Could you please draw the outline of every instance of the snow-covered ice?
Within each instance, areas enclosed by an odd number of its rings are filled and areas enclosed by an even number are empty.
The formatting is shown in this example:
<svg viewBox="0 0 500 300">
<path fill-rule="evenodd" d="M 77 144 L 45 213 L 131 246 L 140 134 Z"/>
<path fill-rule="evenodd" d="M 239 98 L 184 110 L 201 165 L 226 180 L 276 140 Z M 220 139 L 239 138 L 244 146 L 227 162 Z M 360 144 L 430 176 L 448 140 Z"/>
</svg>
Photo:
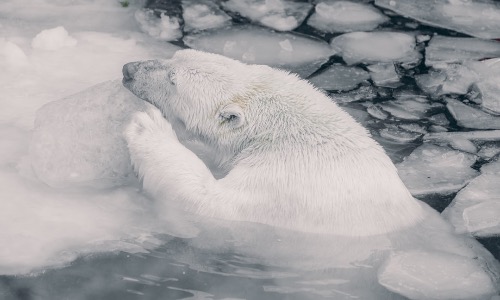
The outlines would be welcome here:
<svg viewBox="0 0 500 300">
<path fill-rule="evenodd" d="M 375 29 L 381 24 L 389 20 L 389 18 L 383 14 L 377 9 L 371 5 L 347 1 L 321 1 L 315 7 L 315 11 L 308 20 L 307 24 L 319 30 L 332 33 L 337 32 L 368 31 Z"/>
<path fill-rule="evenodd" d="M 70 36 L 64 27 L 60 26 L 55 28 L 51 29 L 42 30 L 32 41 L 31 46 L 35 49 L 39 49 L 52 51 L 57 50 L 64 47 L 72 47 L 77 44 L 77 40 Z"/>
<path fill-rule="evenodd" d="M 138 23 L 143 31 L 153 37 L 159 40 L 166 41 L 171 41 L 176 40 L 182 37 L 182 32 L 180 26 L 180 22 L 178 18 L 174 16 L 170 16 L 162 12 L 160 18 L 157 18 L 152 10 L 145 9 L 141 9 L 136 11 L 135 18 Z"/>
<path fill-rule="evenodd" d="M 396 165 L 400 176 L 410 191 L 415 196 L 422 196 L 430 194 L 440 194 L 445 195 L 453 193 L 459 190 L 463 187 L 472 179 L 478 175 L 478 172 L 470 167 L 477 161 L 475 155 L 455 150 L 426 143 L 413 151 L 403 162 Z"/>
<path fill-rule="evenodd" d="M 318 69 L 333 54 L 333 50 L 323 41 L 291 33 L 278 33 L 262 28 L 250 26 L 241 26 L 217 30 L 204 32 L 187 36 L 184 39 L 185 44 L 192 48 L 209 52 L 221 54 L 248 63 L 261 64 L 265 64 L 290 70 L 297 73 L 303 77 L 306 77 Z"/>
<path fill-rule="evenodd" d="M 404 252 L 392 254 L 378 275 L 379 282 L 388 289 L 403 295 L 411 299 L 479 299 L 483 297 L 489 297 L 496 290 L 494 282 L 484 273 L 483 269 L 472 260 L 465 257 L 447 253 L 435 252 L 430 252 L 419 250 Z M 455 277 L 458 274 L 468 274 L 466 280 Z M 458 280 L 460 283 L 460 289 L 456 289 Z"/>
<path fill-rule="evenodd" d="M 500 218 L 498 217 L 500 213 L 500 174 L 500 160 L 498 159 L 482 166 L 481 171 L 481 175 L 472 180 L 467 186 L 458 193 L 450 205 L 443 211 L 442 215 L 454 225 L 456 232 L 461 233 L 468 232 L 481 237 L 500 235 Z"/>
<path fill-rule="evenodd" d="M 480 38 L 491 39 L 500 38 L 500 6 L 497 1 L 491 0 L 470 1 L 466 0 L 447 0 L 443 1 L 427 0 L 375 0 L 375 5 L 391 10 L 403 16 L 415 19 L 425 24 L 450 29 Z"/>
<path fill-rule="evenodd" d="M 465 104 L 460 101 L 455 99 L 447 98 L 446 101 L 448 110 L 459 126 L 466 128 L 477 129 L 500 129 L 500 116 L 495 116 L 485 112 L 481 110 Z"/>
<path fill-rule="evenodd" d="M 132 113 L 143 110 L 145 103 L 130 92 L 122 85 L 121 80 L 116 80 L 97 85 L 77 94 L 46 104 L 37 113 L 30 149 L 30 158 L 32 167 L 38 179 L 50 186 L 60 188 L 77 187 L 106 188 L 123 185 L 131 182 L 134 177 L 128 151 L 122 133 Z"/>
<path fill-rule="evenodd" d="M 362 82 L 368 80 L 370 76 L 367 71 L 357 67 L 349 67 L 338 64 L 334 64 L 319 74 L 318 74 L 308 80 L 316 86 L 325 90 L 339 90 L 343 91 L 347 90 L 351 90 L 355 88 Z"/>
<path fill-rule="evenodd" d="M 443 63 L 457 63 L 472 60 L 478 60 L 500 56 L 500 42 L 475 38 L 450 37 L 437 35 L 432 38 L 425 50 L 425 61 L 426 65 L 430 66 Z"/>
<path fill-rule="evenodd" d="M 415 37 L 411 34 L 396 32 L 353 32 L 334 37 L 330 43 L 332 47 L 343 59 L 348 65 L 356 64 L 361 62 L 366 63 L 390 62 L 403 63 L 413 63 L 421 59 L 421 54 L 415 48 Z"/>
<path fill-rule="evenodd" d="M 212 1 L 206 0 L 183 0 L 182 5 L 183 11 L 182 15 L 184 22 L 184 30 L 187 31 L 204 30 L 217 28 L 226 26 L 231 24 L 231 19 L 224 11 L 220 9 L 218 5 Z"/>
<path fill-rule="evenodd" d="M 223 3 L 224 8 L 236 12 L 245 17 L 246 17 L 255 22 L 279 31 L 289 31 L 294 29 L 301 25 L 312 6 L 310 3 L 297 2 L 289 0 L 230 0 Z"/>
<path fill-rule="evenodd" d="M 60 266 L 74 260 L 78 254 L 106 251 L 119 251 L 140 252 L 149 247 L 140 242 L 154 242 L 151 233 L 157 225 L 151 223 L 154 215 L 144 203 L 148 201 L 132 186 L 100 191 L 87 189 L 64 191 L 51 188 L 33 177 L 29 154 L 29 147 L 36 111 L 46 103 L 74 94 L 100 82 L 122 77 L 121 68 L 128 61 L 157 58 L 169 58 L 178 47 L 159 42 L 139 32 L 134 20 L 135 7 L 124 8 L 116 1 L 103 2 L 73 1 L 47 1 L 25 2 L 5 0 L 0 2 L 0 37 L 0 58 L 2 89 L 0 100 L 0 145 L 0 186 L 3 194 L 0 203 L 0 261 L 0 274 L 22 274 L 52 266 Z M 84 146 L 83 134 L 92 132 L 80 132 L 70 140 L 80 137 Z M 59 132 L 69 132 L 71 128 L 57 128 Z M 60 143 L 65 143 L 62 135 L 56 140 Z M 62 117 L 67 112 L 63 111 L 58 114 Z M 55 115 L 53 120 L 44 120 L 57 122 Z"/>
</svg>

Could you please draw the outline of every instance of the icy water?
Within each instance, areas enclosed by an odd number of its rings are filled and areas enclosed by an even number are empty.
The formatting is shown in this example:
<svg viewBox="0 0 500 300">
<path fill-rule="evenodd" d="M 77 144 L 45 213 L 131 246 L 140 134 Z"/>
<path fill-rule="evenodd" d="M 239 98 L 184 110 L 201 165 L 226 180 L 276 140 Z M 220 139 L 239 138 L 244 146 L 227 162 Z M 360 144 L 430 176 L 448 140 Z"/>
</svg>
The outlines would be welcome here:
<svg viewBox="0 0 500 300">
<path fill-rule="evenodd" d="M 450 1 L 443 4 L 424 0 L 420 6 L 412 1 L 236 1 L 148 1 L 149 10 L 141 10 L 142 3 L 131 1 L 126 8 L 118 2 L 56 0 L 0 2 L 0 64 L 1 68 L 0 157 L 0 299 L 407 299 L 378 285 L 377 271 L 389 254 L 388 249 L 396 243 L 403 249 L 417 249 L 420 236 L 433 236 L 433 231 L 411 232 L 401 241 L 399 235 L 361 239 L 296 233 L 261 225 L 209 220 L 159 210 L 141 191 L 140 184 L 132 175 L 119 133 L 126 120 L 114 107 L 94 105 L 101 98 L 122 105 L 131 96 L 111 83 L 102 85 L 100 92 L 71 96 L 77 109 L 88 103 L 87 115 L 68 106 L 53 106 L 35 120 L 35 113 L 46 103 L 73 95 L 94 85 L 121 77 L 121 65 L 131 61 L 171 57 L 176 50 L 187 47 L 219 53 L 251 63 L 261 63 L 291 70 L 329 92 L 333 99 L 370 130 L 374 138 L 383 145 L 412 194 L 440 212 L 460 235 L 473 236 L 500 260 L 500 165 L 497 160 L 500 152 L 500 39 L 500 6 L 491 1 Z M 118 121 L 98 134 L 91 130 L 108 121 L 102 116 L 111 116 Z M 450 251 L 460 246 L 434 236 L 434 240 Z M 469 269 L 453 259 L 442 264 Z M 71 120 L 88 120 L 86 126 L 75 125 Z M 71 160 L 89 153 L 86 160 Z M 65 127 L 57 121 L 66 116 Z M 457 298 L 443 295 L 434 299 Z"/>
</svg>

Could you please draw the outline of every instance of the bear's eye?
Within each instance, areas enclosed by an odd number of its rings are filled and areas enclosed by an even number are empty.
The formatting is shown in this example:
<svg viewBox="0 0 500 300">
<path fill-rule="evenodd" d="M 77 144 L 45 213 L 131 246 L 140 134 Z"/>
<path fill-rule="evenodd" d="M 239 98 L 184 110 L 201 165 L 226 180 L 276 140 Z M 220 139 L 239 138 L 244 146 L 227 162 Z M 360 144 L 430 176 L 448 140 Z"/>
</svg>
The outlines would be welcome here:
<svg viewBox="0 0 500 300">
<path fill-rule="evenodd" d="M 176 74 L 174 70 L 170 70 L 167 74 L 167 77 L 170 82 L 172 85 L 176 85 Z"/>
</svg>

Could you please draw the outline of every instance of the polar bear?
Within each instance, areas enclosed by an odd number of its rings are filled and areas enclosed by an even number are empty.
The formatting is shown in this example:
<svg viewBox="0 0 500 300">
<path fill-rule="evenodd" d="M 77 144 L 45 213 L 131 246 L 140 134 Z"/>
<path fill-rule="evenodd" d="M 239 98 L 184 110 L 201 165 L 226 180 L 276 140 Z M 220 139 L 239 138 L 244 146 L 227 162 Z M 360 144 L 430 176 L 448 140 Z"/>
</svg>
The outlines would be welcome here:
<svg viewBox="0 0 500 300">
<path fill-rule="evenodd" d="M 410 298 L 431 298 L 430 294 L 414 295 L 415 288 L 411 284 L 403 285 L 391 275 L 398 273 L 397 268 L 408 263 L 441 270 L 450 266 L 431 266 L 432 261 L 466 261 L 462 270 L 450 268 L 460 283 L 460 278 L 467 278 L 472 269 L 481 275 L 468 283 L 481 289 L 479 294 L 468 294 L 474 297 L 495 292 L 493 275 L 482 270 L 498 268 L 495 262 L 484 268 L 474 261 L 479 254 L 492 262 L 492 256 L 471 239 L 454 237 L 450 227 L 429 207 L 412 197 L 398 175 L 395 167 L 380 145 L 372 139 L 368 131 L 339 107 L 326 95 L 307 82 L 290 73 L 261 65 L 249 65 L 218 55 L 188 49 L 179 51 L 169 60 L 158 60 L 128 63 L 123 69 L 123 84 L 136 95 L 157 107 L 136 114 L 125 132 L 131 159 L 139 176 L 143 178 L 144 189 L 156 199 L 171 202 L 192 213 L 221 219 L 261 223 L 297 231 L 360 238 L 386 235 L 396 240 L 391 247 L 416 250 L 414 246 L 401 246 L 406 238 L 400 232 L 417 236 L 430 245 L 426 249 L 445 251 L 444 258 L 431 252 L 404 252 L 392 257 L 378 277 L 381 284 Z M 178 140 L 177 135 L 186 133 L 200 140 L 214 151 L 213 163 L 219 171 L 210 170 L 205 162 Z M 426 235 L 434 236 L 434 242 L 425 241 Z M 448 244 L 452 251 L 443 250 L 442 244 Z M 453 286 L 449 291 L 460 290 L 458 286 Z"/>
</svg>

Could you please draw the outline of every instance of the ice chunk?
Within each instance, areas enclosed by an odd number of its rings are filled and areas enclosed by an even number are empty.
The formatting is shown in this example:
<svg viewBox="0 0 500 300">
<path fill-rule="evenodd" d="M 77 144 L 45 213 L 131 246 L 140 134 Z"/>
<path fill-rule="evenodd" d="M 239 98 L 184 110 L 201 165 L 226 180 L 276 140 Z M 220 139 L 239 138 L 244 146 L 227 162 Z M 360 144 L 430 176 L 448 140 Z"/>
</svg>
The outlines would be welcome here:
<svg viewBox="0 0 500 300">
<path fill-rule="evenodd" d="M 417 1 L 411 0 L 376 0 L 375 5 L 394 11 L 399 14 L 419 21 L 427 24 L 457 31 L 476 37 L 490 39 L 500 38 L 500 7 L 496 1 L 488 0 L 473 1 L 455 0 L 440 1 L 430 0 L 421 0 Z"/>
<path fill-rule="evenodd" d="M 389 124 L 386 128 L 380 130 L 380 136 L 386 139 L 399 143 L 408 143 L 412 142 L 416 140 L 422 136 L 422 133 L 419 133 L 406 130 L 396 125 Z"/>
<path fill-rule="evenodd" d="M 377 9 L 370 5 L 346 1 L 323 1 L 316 5 L 314 14 L 308 19 L 307 24 L 319 30 L 330 33 L 339 32 L 366 31 L 373 30 L 381 24 L 389 20 L 389 18 L 383 14 Z"/>
<path fill-rule="evenodd" d="M 423 91 L 435 97 L 437 97 L 446 94 L 466 94 L 469 90 L 472 84 L 478 80 L 478 75 L 467 67 L 459 64 L 444 64 L 446 65 L 441 65 L 439 69 L 431 69 L 428 73 L 415 76 L 416 83 Z"/>
<path fill-rule="evenodd" d="M 479 80 L 475 82 L 474 86 L 475 90 L 479 92 L 479 96 L 481 100 L 481 105 L 484 109 L 500 115 L 500 58 L 481 61 L 482 62 L 470 62 L 467 64 L 475 73 L 479 74 Z"/>
<path fill-rule="evenodd" d="M 358 101 L 363 100 L 368 100 L 373 99 L 377 97 L 377 91 L 371 86 L 363 86 L 363 84 L 360 88 L 351 91 L 339 93 L 333 93 L 329 95 L 337 102 L 340 103 L 345 103 Z"/>
<path fill-rule="evenodd" d="M 182 3 L 183 12 L 182 16 L 185 23 L 184 26 L 184 30 L 187 31 L 204 30 L 218 28 L 231 24 L 231 18 L 212 1 L 204 0 L 200 1 L 196 0 L 183 0 Z"/>
<path fill-rule="evenodd" d="M 121 85 L 121 81 L 117 80 L 97 85 L 84 91 L 64 99 L 49 103 L 41 108 L 37 113 L 34 131 L 30 147 L 30 156 L 33 169 L 39 179 L 52 187 L 86 186 L 104 188 L 120 185 L 127 183 L 133 175 L 128 152 L 122 133 L 127 122 L 133 112 L 140 110 L 144 107 L 144 102 L 136 97 Z"/>
<path fill-rule="evenodd" d="M 381 63 L 379 64 L 370 65 L 367 67 L 370 72 L 371 78 L 375 85 L 385 87 L 395 88 L 401 85 L 399 81 L 399 76 L 396 71 L 393 63 Z"/>
<path fill-rule="evenodd" d="M 286 0 L 230 0 L 223 3 L 224 8 L 238 13 L 243 16 L 248 18 L 253 21 L 276 30 L 283 31 L 290 31 L 298 27 L 304 20 L 312 6 L 311 4 Z"/>
<path fill-rule="evenodd" d="M 421 54 L 415 48 L 415 39 L 413 35 L 395 32 L 353 32 L 341 35 L 332 39 L 331 44 L 332 48 L 341 56 L 347 64 L 368 63 L 389 62 L 412 63 L 421 60 Z"/>
<path fill-rule="evenodd" d="M 500 130 L 490 130 L 486 131 L 478 131 L 456 132 L 434 133 L 426 135 L 423 140 L 430 141 L 434 141 L 438 142 L 449 141 L 456 139 L 465 139 L 475 141 L 500 141 Z"/>
<path fill-rule="evenodd" d="M 182 32 L 180 28 L 179 20 L 174 16 L 169 16 L 164 13 L 161 14 L 159 19 L 152 10 L 145 9 L 141 9 L 136 11 L 135 18 L 139 25 L 142 31 L 159 40 L 166 41 L 171 41 L 176 40 L 182 37 Z"/>
<path fill-rule="evenodd" d="M 400 294 L 411 299 L 482 299 L 493 295 L 496 291 L 495 284 L 477 261 L 471 258 L 443 252 L 431 252 L 415 250 L 406 252 L 398 252 L 391 255 L 378 274 L 379 283 L 392 291 Z"/>
<path fill-rule="evenodd" d="M 441 113 L 433 115 L 427 119 L 434 124 L 442 126 L 448 126 L 450 123 L 448 119 L 444 113 Z"/>
<path fill-rule="evenodd" d="M 380 106 L 381 105 L 375 104 L 377 105 L 371 105 L 367 107 L 367 111 L 369 115 L 375 118 L 380 120 L 384 120 L 388 118 L 389 116 L 389 114 L 383 110 Z"/>
<path fill-rule="evenodd" d="M 478 129 L 500 129 L 500 116 L 495 116 L 487 113 L 483 111 L 467 105 L 459 101 L 454 99 L 449 98 L 446 100 L 447 104 L 447 108 L 450 113 L 456 121 L 459 126 L 467 128 Z"/>
<path fill-rule="evenodd" d="M 248 26 L 240 26 L 211 31 L 204 32 L 187 36 L 184 39 L 185 44 L 192 48 L 205 51 L 224 55 L 228 57 L 240 60 L 247 63 L 265 64 L 290 70 L 297 73 L 303 77 L 306 77 L 318 69 L 334 53 L 328 44 L 320 40 L 300 35 L 289 33 L 279 33 L 263 28 Z"/>
<path fill-rule="evenodd" d="M 456 232 L 461 233 L 468 232 L 472 233 L 476 236 L 486 237 L 500 234 L 500 218 L 498 217 L 500 212 L 500 185 L 497 183 L 500 182 L 500 159 L 485 165 L 481 168 L 481 175 L 472 180 L 465 188 L 460 191 L 450 205 L 443 211 L 442 215 L 454 225 Z"/>
<path fill-rule="evenodd" d="M 361 82 L 366 81 L 370 77 L 367 71 L 357 67 L 348 67 L 341 65 L 336 64 L 331 66 L 327 69 L 319 74 L 309 79 L 309 81 L 318 87 L 327 90 L 351 90 L 357 87 Z"/>
<path fill-rule="evenodd" d="M 470 167 L 475 163 L 476 159 L 474 155 L 430 144 L 425 143 L 416 149 L 397 166 L 401 178 L 414 196 L 423 196 L 429 194 L 450 194 L 459 190 L 469 182 L 473 178 L 477 176 L 478 172 Z"/>
<path fill-rule="evenodd" d="M 424 102 L 413 100 L 393 100 L 380 103 L 380 107 L 384 110 L 389 113 L 393 116 L 399 119 L 408 120 L 419 120 L 425 117 L 428 111 L 432 109 L 435 105 Z"/>
<path fill-rule="evenodd" d="M 500 42 L 475 38 L 462 38 L 456 37 L 434 36 L 425 50 L 425 61 L 426 65 L 430 66 L 441 63 L 455 63 L 470 60 L 479 60 L 487 58 L 500 57 Z"/>
<path fill-rule="evenodd" d="M 51 29 L 43 30 L 33 39 L 31 44 L 32 48 L 37 49 L 54 51 L 65 47 L 72 47 L 77 44 L 77 40 L 69 35 L 65 28 L 61 26 Z"/>
<path fill-rule="evenodd" d="M 486 143 L 482 145 L 481 146 L 479 151 L 477 155 L 486 160 L 489 160 L 499 154 L 500 154 L 500 139 L 499 137 L 499 142 L 493 143 Z"/>
</svg>

